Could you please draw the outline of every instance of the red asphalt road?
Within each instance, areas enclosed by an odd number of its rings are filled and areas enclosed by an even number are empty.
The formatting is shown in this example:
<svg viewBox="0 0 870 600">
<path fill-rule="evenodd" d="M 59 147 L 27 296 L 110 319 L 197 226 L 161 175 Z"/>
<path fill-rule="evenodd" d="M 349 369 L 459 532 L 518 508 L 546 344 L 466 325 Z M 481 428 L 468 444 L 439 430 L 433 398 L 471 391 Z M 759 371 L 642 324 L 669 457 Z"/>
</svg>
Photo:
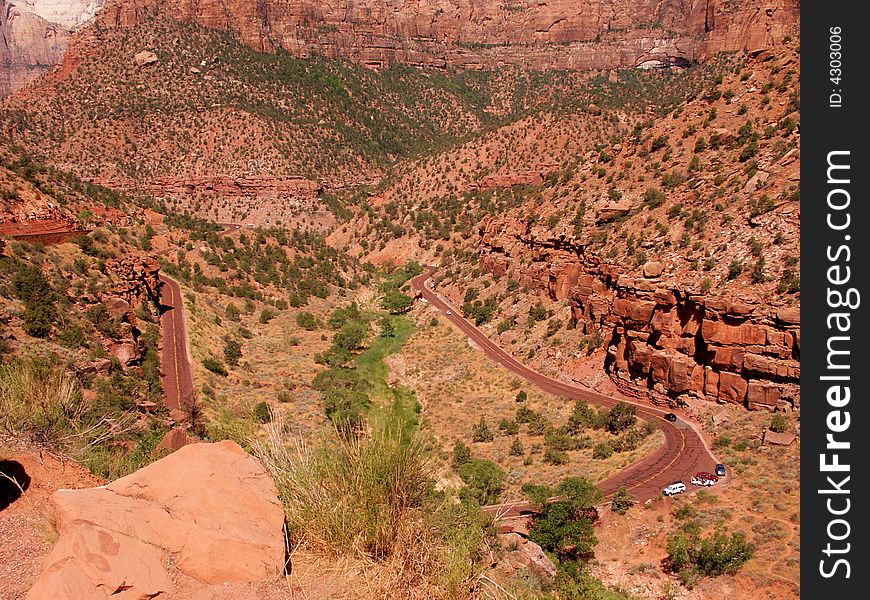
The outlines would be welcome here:
<svg viewBox="0 0 870 600">
<path fill-rule="evenodd" d="M 429 272 L 411 279 L 412 287 L 420 292 L 427 301 L 438 309 L 457 327 L 479 346 L 489 358 L 545 391 L 565 398 L 585 400 L 590 403 L 609 408 L 621 401 L 635 405 L 638 415 L 654 423 L 665 434 L 665 444 L 659 450 L 598 484 L 607 498 L 622 486 L 629 489 L 638 501 L 642 502 L 659 495 L 664 487 L 678 479 L 688 484 L 693 474 L 699 471 L 712 472 L 717 461 L 711 455 L 697 432 L 687 423 L 679 419 L 673 423 L 663 418 L 666 412 L 656 407 L 628 400 L 609 397 L 585 387 L 560 381 L 544 375 L 522 364 L 492 341 L 451 306 L 428 287 Z M 487 507 L 502 514 L 515 512 L 522 509 L 525 503 L 510 503 L 503 506 L 504 510 L 497 510 L 499 506 Z M 448 309 L 452 314 L 446 316 Z"/>
<path fill-rule="evenodd" d="M 161 361 L 166 406 L 169 410 L 180 409 L 187 411 L 191 409 L 194 397 L 191 370 L 186 347 L 187 334 L 183 316 L 183 298 L 179 284 L 173 279 L 161 273 L 159 278 L 163 283 L 161 304 L 170 308 L 161 315 L 162 344 Z"/>
<path fill-rule="evenodd" d="M 161 329 L 162 343 L 161 362 L 165 404 L 169 410 L 178 409 L 188 411 L 192 409 L 195 397 L 191 366 L 187 355 L 187 334 L 183 316 L 183 297 L 178 282 L 162 273 L 158 276 L 163 283 L 161 304 L 168 309 L 161 315 Z M 222 235 L 241 228 L 241 224 L 220 223 L 225 229 L 217 234 Z M 160 253 L 167 253 L 169 249 Z"/>
</svg>

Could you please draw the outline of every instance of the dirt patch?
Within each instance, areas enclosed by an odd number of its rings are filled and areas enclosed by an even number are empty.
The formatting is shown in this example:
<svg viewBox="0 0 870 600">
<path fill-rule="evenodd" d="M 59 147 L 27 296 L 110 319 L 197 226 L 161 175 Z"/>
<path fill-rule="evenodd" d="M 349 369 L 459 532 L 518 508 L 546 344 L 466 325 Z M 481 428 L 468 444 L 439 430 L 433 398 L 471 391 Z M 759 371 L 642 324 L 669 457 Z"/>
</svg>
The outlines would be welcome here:
<svg viewBox="0 0 870 600">
<path fill-rule="evenodd" d="M 105 483 L 76 463 L 49 453 L 23 447 L 19 444 L 0 440 L 0 458 L 19 463 L 30 480 L 29 485 L 22 495 L 0 512 L 0 538 L 3 542 L 0 546 L 0 600 L 11 600 L 23 597 L 40 571 L 42 560 L 52 548 L 57 535 L 51 516 L 50 494 L 61 488 L 73 489 L 97 486 Z"/>
</svg>

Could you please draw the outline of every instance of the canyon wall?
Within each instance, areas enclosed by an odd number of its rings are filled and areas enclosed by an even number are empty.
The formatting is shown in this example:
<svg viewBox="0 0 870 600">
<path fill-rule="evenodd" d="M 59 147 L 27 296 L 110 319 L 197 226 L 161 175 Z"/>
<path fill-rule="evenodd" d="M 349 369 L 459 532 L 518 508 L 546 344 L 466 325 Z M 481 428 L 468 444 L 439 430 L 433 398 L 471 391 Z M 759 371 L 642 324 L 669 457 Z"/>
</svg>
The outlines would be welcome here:
<svg viewBox="0 0 870 600">
<path fill-rule="evenodd" d="M 760 304 L 750 299 L 701 293 L 693 281 L 679 283 L 662 276 L 661 264 L 648 263 L 639 277 L 625 276 L 618 265 L 608 264 L 585 252 L 585 248 L 565 236 L 555 237 L 518 221 L 490 216 L 480 226 L 482 264 L 495 273 L 508 274 L 523 286 L 547 295 L 553 300 L 568 300 L 577 329 L 603 332 L 606 351 L 604 368 L 624 393 L 662 404 L 692 396 L 722 403 L 736 403 L 753 410 L 788 410 L 799 408 L 800 352 L 800 313 L 797 307 Z"/>
<path fill-rule="evenodd" d="M 280 47 L 301 58 L 315 54 L 351 60 L 376 69 L 399 63 L 438 68 L 450 67 L 480 69 L 515 63 L 532 69 L 568 69 L 658 67 L 703 60 L 721 51 L 763 48 L 798 30 L 800 0 L 747 0 L 740 2 L 720 0 L 597 0 L 583 3 L 575 0 L 357 0 L 110 0 L 104 8 L 101 0 L 0 0 L 0 97 L 7 95 L 61 60 L 69 33 L 96 15 L 103 25 L 131 27 L 149 18 L 172 18 L 228 31 L 257 51 L 271 52 Z"/>
<path fill-rule="evenodd" d="M 71 30 L 85 23 L 92 18 L 103 5 L 105 0 L 15 0 L 16 4 L 23 10 L 34 14 L 50 22 Z"/>
<path fill-rule="evenodd" d="M 34 79 L 60 61 L 66 49 L 69 30 L 57 24 L 50 22 L 27 10 L 27 5 L 17 0 L 0 0 L 0 97 L 7 95 Z"/>
<path fill-rule="evenodd" d="M 256 50 L 271 51 L 279 47 L 301 57 L 315 53 L 333 57 L 343 57 L 376 68 L 399 63 L 435 67 L 490 68 L 505 64 L 518 64 L 535 69 L 575 69 L 656 66 L 702 60 L 720 51 L 763 48 L 795 31 L 799 22 L 799 0 L 748 0 L 741 2 L 714 0 L 595 0 L 583 3 L 572 0 L 347 0 L 335 1 L 273 0 L 114 0 L 100 13 L 100 21 L 109 26 L 132 26 L 156 14 L 229 31 Z"/>
</svg>

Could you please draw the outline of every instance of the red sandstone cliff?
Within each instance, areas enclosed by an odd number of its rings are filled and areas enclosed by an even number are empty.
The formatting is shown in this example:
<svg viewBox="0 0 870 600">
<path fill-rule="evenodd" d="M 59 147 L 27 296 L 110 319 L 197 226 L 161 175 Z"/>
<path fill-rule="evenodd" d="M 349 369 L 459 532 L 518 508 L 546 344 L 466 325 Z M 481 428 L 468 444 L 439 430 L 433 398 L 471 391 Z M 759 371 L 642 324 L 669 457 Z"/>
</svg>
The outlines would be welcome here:
<svg viewBox="0 0 870 600">
<path fill-rule="evenodd" d="M 603 330 L 606 350 L 605 369 L 625 393 L 658 401 L 690 395 L 714 401 L 740 404 L 752 409 L 789 409 L 799 407 L 800 353 L 800 308 L 698 291 L 692 281 L 681 284 L 662 279 L 658 263 L 649 263 L 642 276 L 627 275 L 618 267 L 587 253 L 584 245 L 563 236 L 538 237 L 524 223 L 491 216 L 481 223 L 481 263 L 496 274 L 508 274 L 522 286 L 545 293 L 553 300 L 568 300 L 577 330 Z"/>
<path fill-rule="evenodd" d="M 334 57 L 346 57 L 368 66 L 379 67 L 397 63 L 443 67 L 485 68 L 510 63 L 537 69 L 654 66 L 688 60 L 702 60 L 720 51 L 763 48 L 794 31 L 799 21 L 799 0 L 748 0 L 740 3 L 715 0 L 664 1 L 652 0 L 598 0 L 587 2 L 564 0 L 345 0 L 341 2 L 292 0 L 118 0 L 106 6 L 99 17 L 105 25 L 132 26 L 157 13 L 234 33 L 241 41 L 258 50 L 271 51 L 280 46 L 298 57 L 316 53 Z"/>
<path fill-rule="evenodd" d="M 0 97 L 7 95 L 38 76 L 60 61 L 66 48 L 69 31 L 60 26 L 49 22 L 25 10 L 21 10 L 13 0 L 0 0 Z"/>
</svg>

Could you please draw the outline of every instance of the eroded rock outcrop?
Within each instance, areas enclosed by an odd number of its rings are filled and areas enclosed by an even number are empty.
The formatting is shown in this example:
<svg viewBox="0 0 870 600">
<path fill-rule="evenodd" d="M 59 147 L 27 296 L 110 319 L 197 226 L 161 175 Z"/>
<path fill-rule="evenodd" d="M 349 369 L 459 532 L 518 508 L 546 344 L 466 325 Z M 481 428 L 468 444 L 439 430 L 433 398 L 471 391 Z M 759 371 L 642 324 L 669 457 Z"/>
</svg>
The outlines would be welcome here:
<svg viewBox="0 0 870 600">
<path fill-rule="evenodd" d="M 77 298 L 71 299 L 82 304 L 89 304 L 88 300 L 103 304 L 108 315 L 117 325 L 109 335 L 109 327 L 99 333 L 104 346 L 124 367 L 136 364 L 141 360 L 144 347 L 141 337 L 141 330 L 136 311 L 140 307 L 156 316 L 156 309 L 160 300 L 159 264 L 155 259 L 141 256 L 129 256 L 117 259 L 106 260 L 106 272 L 113 284 L 99 295 L 99 299 Z"/>
<path fill-rule="evenodd" d="M 191 444 L 129 476 L 102 487 L 80 490 L 60 490 L 52 496 L 60 537 L 45 563 L 43 571 L 26 597 L 30 600 L 52 600 L 119 597 L 128 598 L 149 598 L 173 591 L 174 582 L 181 578 L 206 592 L 208 586 L 241 581 L 265 581 L 280 574 L 284 563 L 283 513 L 273 481 L 259 463 L 234 442 L 226 441 L 213 444 Z"/>
<path fill-rule="evenodd" d="M 617 266 L 604 263 L 567 235 L 536 237 L 525 223 L 489 216 L 481 225 L 481 262 L 495 273 L 508 274 L 522 286 L 547 294 L 553 300 L 569 300 L 572 318 L 578 328 L 605 332 L 605 369 L 625 393 L 663 403 L 689 395 L 723 403 L 739 404 L 754 410 L 788 410 L 799 407 L 800 351 L 799 307 L 762 305 L 736 297 L 725 297 L 702 293 L 688 282 L 680 284 L 666 277 L 665 264 L 647 263 L 638 277 L 626 275 Z"/>
</svg>

